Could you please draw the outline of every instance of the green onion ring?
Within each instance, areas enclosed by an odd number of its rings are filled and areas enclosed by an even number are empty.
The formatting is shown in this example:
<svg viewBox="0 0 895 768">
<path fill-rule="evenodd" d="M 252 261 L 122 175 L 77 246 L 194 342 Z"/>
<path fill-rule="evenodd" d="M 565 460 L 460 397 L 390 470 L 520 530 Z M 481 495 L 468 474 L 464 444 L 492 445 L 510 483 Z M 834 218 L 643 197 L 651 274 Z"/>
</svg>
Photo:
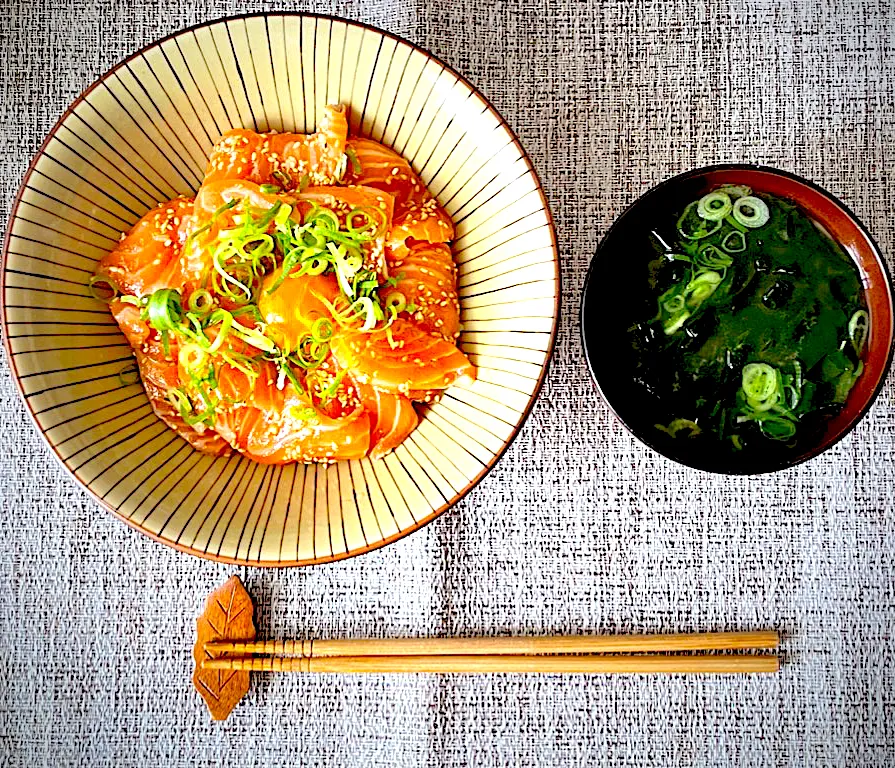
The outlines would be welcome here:
<svg viewBox="0 0 895 768">
<path fill-rule="evenodd" d="M 121 368 L 118 372 L 117 376 L 122 386 L 129 386 L 139 384 L 141 380 L 139 369 L 136 363 L 130 363 Z"/>
<path fill-rule="evenodd" d="M 333 324 L 329 319 L 321 317 L 314 322 L 311 328 L 311 336 L 313 340 L 319 343 L 325 342 L 332 338 L 334 331 Z"/>
<path fill-rule="evenodd" d="M 94 298 L 107 304 L 121 295 L 121 290 L 117 283 L 109 277 L 104 275 L 93 275 L 88 281 L 88 290 Z M 104 295 L 107 291 L 109 295 Z"/>
<path fill-rule="evenodd" d="M 725 192 L 717 190 L 704 195 L 698 202 L 697 207 L 697 214 L 704 219 L 711 221 L 719 221 L 725 218 L 733 209 L 733 204 L 730 197 Z"/>
<path fill-rule="evenodd" d="M 706 221 L 700 217 L 701 228 L 691 233 L 687 233 L 684 229 L 684 224 L 687 218 L 698 205 L 698 201 L 694 201 L 689 204 L 679 218 L 677 224 L 677 230 L 680 235 L 686 239 L 691 240 L 698 240 L 708 237 L 718 231 L 722 225 L 721 221 L 711 222 L 715 225 L 710 229 L 705 228 Z"/>
<path fill-rule="evenodd" d="M 782 386 L 782 380 L 779 370 L 765 363 L 749 363 L 742 369 L 742 390 L 750 407 L 759 412 L 769 410 L 779 402 Z"/>
<path fill-rule="evenodd" d="M 866 310 L 860 309 L 855 312 L 851 317 L 848 324 L 848 330 L 849 338 L 857 355 L 861 355 L 869 334 L 869 316 Z"/>
<path fill-rule="evenodd" d="M 212 311 L 214 304 L 214 300 L 211 293 L 207 290 L 203 289 L 199 289 L 192 292 L 187 303 L 187 307 L 189 311 L 201 317 L 203 317 Z"/>
<path fill-rule="evenodd" d="M 733 206 L 732 217 L 742 225 L 754 229 L 760 227 L 768 222 L 770 218 L 770 212 L 766 203 L 758 197 L 750 196 L 746 196 L 737 199 Z"/>
<path fill-rule="evenodd" d="M 161 333 L 172 331 L 177 328 L 183 316 L 180 292 L 175 289 L 157 289 L 150 297 L 146 308 L 148 321 L 153 328 Z"/>
<path fill-rule="evenodd" d="M 403 312 L 407 306 L 406 296 L 400 292 L 392 292 L 385 298 L 385 305 L 388 310 L 393 310 L 397 313 Z"/>
<path fill-rule="evenodd" d="M 726 234 L 721 243 L 721 248 L 729 253 L 740 253 L 746 250 L 746 245 L 747 243 L 745 234 L 739 230 L 735 229 Z M 735 238 L 739 238 L 738 242 L 730 242 Z"/>
</svg>

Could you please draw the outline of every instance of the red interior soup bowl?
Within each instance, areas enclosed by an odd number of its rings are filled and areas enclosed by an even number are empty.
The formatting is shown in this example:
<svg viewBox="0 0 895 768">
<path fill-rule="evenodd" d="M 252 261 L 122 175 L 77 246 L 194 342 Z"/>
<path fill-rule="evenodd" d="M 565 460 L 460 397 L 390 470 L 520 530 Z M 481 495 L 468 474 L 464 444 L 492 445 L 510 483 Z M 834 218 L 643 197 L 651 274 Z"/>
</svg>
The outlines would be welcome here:
<svg viewBox="0 0 895 768">
<path fill-rule="evenodd" d="M 619 420 L 641 441 L 672 460 L 702 470 L 728 474 L 755 474 L 780 470 L 812 458 L 834 445 L 865 415 L 884 384 L 891 363 L 893 348 L 893 295 L 891 281 L 880 250 L 867 230 L 845 205 L 820 187 L 791 173 L 760 166 L 730 164 L 700 168 L 672 178 L 651 189 L 620 215 L 602 240 L 591 263 L 583 291 L 581 310 L 581 331 L 586 358 L 597 388 Z M 850 318 L 868 319 L 866 341 L 855 340 L 849 350 L 855 372 L 863 368 L 850 390 L 836 388 L 838 404 L 808 413 L 813 403 L 821 400 L 818 389 L 831 384 L 812 384 L 812 395 L 805 396 L 800 415 L 796 413 L 803 389 L 802 368 L 795 351 L 792 364 L 794 372 L 784 379 L 777 373 L 778 382 L 785 381 L 793 396 L 779 394 L 783 418 L 790 419 L 795 438 L 769 438 L 767 417 L 761 415 L 756 424 L 740 426 L 750 420 L 742 415 L 759 411 L 736 410 L 751 407 L 741 404 L 747 395 L 745 363 L 750 359 L 747 351 L 736 366 L 730 362 L 730 353 L 725 351 L 729 373 L 725 370 L 718 388 L 716 414 L 721 406 L 740 416 L 716 423 L 706 419 L 714 431 L 707 439 L 699 425 L 690 419 L 678 419 L 668 410 L 680 410 L 681 392 L 690 393 L 695 376 L 692 366 L 674 373 L 676 383 L 666 391 L 643 382 L 643 371 L 649 368 L 655 350 L 659 350 L 651 381 L 665 369 L 668 358 L 662 356 L 673 342 L 706 355 L 697 326 L 701 315 L 712 313 L 704 323 L 709 329 L 705 338 L 710 339 L 722 313 L 735 313 L 735 270 L 749 268 L 752 280 L 756 273 L 751 259 L 756 249 L 768 248 L 772 237 L 784 238 L 788 227 L 772 230 L 774 218 L 765 239 L 757 235 L 755 245 L 731 271 L 716 272 L 709 276 L 717 282 L 719 274 L 732 274 L 724 298 L 730 308 L 713 307 L 708 309 L 698 303 L 686 328 L 672 323 L 655 325 L 661 319 L 664 294 L 656 301 L 662 284 L 657 285 L 655 264 L 665 264 L 664 260 L 690 262 L 686 255 L 674 255 L 679 247 L 666 243 L 655 222 L 671 222 L 670 228 L 661 231 L 683 237 L 677 245 L 691 240 L 688 232 L 674 228 L 674 219 L 688 204 L 724 184 L 748 187 L 757 195 L 772 196 L 764 199 L 790 221 L 798 217 L 808 244 L 818 237 L 804 216 L 836 243 L 855 264 L 860 287 L 840 255 L 836 263 L 840 272 L 847 272 L 853 301 L 862 295 L 867 318 L 858 310 Z M 811 269 L 793 271 L 798 277 L 780 279 L 816 291 L 819 281 L 811 276 Z M 632 336 L 632 330 L 645 326 L 661 346 L 639 345 Z M 727 425 L 735 425 L 729 429 L 757 429 L 746 436 L 748 450 L 742 450 L 739 437 L 724 431 Z M 694 286 L 696 257 L 691 265 L 683 265 L 686 275 L 678 285 Z M 658 424 L 686 424 L 683 439 Z M 808 338 L 804 319 L 788 338 Z M 669 340 L 679 329 L 686 330 L 692 340 Z M 700 397 L 693 410 L 713 405 L 712 398 Z M 745 318 L 760 317 L 766 308 L 763 304 Z M 787 206 L 771 198 L 782 199 L 797 206 L 793 214 Z M 826 296 L 839 295 L 831 280 Z M 840 352 L 853 337 L 851 324 L 847 339 L 843 339 Z M 816 244 L 812 253 L 828 250 L 825 244 Z M 741 371 L 743 384 L 736 390 L 736 377 Z M 737 398 L 740 405 L 730 406 L 732 391 Z M 791 386 L 794 375 L 798 378 L 798 392 Z M 799 245 L 784 245 L 791 255 Z M 725 255 L 718 252 L 729 264 L 735 253 Z M 716 351 L 714 364 L 723 370 Z M 713 350 L 724 348 L 724 342 L 717 342 Z M 805 255 L 797 266 L 808 266 Z M 776 315 L 776 324 L 789 314 Z M 677 391 L 670 401 L 665 392 Z M 837 317 L 848 317 L 836 307 Z M 730 192 L 734 203 L 739 192 Z M 826 360 L 839 353 L 831 350 Z M 702 207 L 699 216 L 709 216 Z M 728 216 L 728 226 L 737 226 Z M 646 316 L 652 306 L 653 318 Z"/>
</svg>

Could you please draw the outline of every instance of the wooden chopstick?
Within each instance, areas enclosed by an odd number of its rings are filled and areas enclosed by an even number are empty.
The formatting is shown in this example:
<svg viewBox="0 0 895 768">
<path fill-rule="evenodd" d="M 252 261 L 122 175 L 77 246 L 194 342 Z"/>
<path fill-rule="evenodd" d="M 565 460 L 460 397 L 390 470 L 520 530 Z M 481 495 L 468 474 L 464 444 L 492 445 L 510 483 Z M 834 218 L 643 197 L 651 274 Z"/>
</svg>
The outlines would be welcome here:
<svg viewBox="0 0 895 768">
<path fill-rule="evenodd" d="M 569 655 L 541 656 L 515 655 L 466 655 L 446 656 L 416 655 L 390 656 L 351 656 L 312 658 L 286 657 L 227 657 L 206 659 L 202 666 L 207 669 L 249 671 L 328 673 L 517 673 L 642 674 L 723 674 L 774 673 L 780 668 L 777 655 L 625 655 L 603 654 L 575 656 Z"/>
<path fill-rule="evenodd" d="M 719 632 L 683 634 L 510 637 L 457 638 L 339 639 L 236 642 L 232 641 L 218 641 L 205 644 L 206 650 L 213 654 L 259 654 L 313 658 L 328 657 L 441 656 L 463 655 L 470 656 L 561 654 L 670 652 L 696 650 L 774 649 L 779 646 L 779 634 L 773 631 Z"/>
</svg>

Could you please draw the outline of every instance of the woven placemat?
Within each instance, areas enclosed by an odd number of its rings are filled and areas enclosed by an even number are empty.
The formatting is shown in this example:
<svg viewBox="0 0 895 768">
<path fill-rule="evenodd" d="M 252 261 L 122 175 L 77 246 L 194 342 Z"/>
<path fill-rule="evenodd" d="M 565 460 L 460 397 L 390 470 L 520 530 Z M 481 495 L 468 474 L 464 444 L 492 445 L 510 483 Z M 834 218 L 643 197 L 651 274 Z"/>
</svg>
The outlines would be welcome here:
<svg viewBox="0 0 895 768">
<path fill-rule="evenodd" d="M 372 0 L 314 7 L 385 27 L 431 50 L 476 83 L 522 138 L 545 185 L 557 222 L 563 269 L 563 317 L 556 356 L 540 401 L 513 447 L 466 501 L 417 534 L 374 554 L 311 570 L 232 569 L 177 554 L 128 529 L 103 512 L 60 470 L 26 418 L 4 363 L 0 375 L 0 765 L 485 766 L 614 764 L 628 766 L 883 766 L 895 756 L 895 640 L 895 390 L 890 384 L 853 435 L 822 457 L 771 477 L 725 478 L 688 471 L 650 453 L 617 424 L 588 381 L 575 319 L 585 268 L 599 238 L 623 207 L 657 181 L 694 166 L 722 160 L 760 161 L 800 173 L 840 196 L 869 227 L 887 254 L 895 243 L 891 183 L 895 170 L 895 6 L 883 0 L 705 2 L 510 2 Z M 208 592 L 236 570 L 257 601 L 260 635 L 268 637 L 467 634 L 780 628 L 786 633 L 784 670 L 770 678 L 411 677 L 260 676 L 225 725 L 213 724 L 189 682 L 194 621 Z M 85 86 L 123 56 L 166 33 L 206 19 L 275 6 L 234 0 L 6 0 L 0 8 L 2 151 L 0 155 L 0 203 L 3 220 L 29 159 L 62 111 Z"/>
</svg>

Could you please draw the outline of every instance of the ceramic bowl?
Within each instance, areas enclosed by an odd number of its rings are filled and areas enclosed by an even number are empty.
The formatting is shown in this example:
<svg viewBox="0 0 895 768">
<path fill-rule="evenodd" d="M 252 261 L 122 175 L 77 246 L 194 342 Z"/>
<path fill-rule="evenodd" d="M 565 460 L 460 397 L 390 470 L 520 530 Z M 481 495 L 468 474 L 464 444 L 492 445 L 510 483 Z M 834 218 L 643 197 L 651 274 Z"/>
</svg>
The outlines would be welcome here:
<svg viewBox="0 0 895 768">
<path fill-rule="evenodd" d="M 514 437 L 537 396 L 555 340 L 559 294 L 558 259 L 552 219 L 537 176 L 512 130 L 470 83 L 432 55 L 389 33 L 358 23 L 318 15 L 268 14 L 226 19 L 182 31 L 139 51 L 106 74 L 75 101 L 47 138 L 24 178 L 11 215 L 3 257 L 3 334 L 12 371 L 36 425 L 59 460 L 100 503 L 124 521 L 161 542 L 193 554 L 228 562 L 258 565 L 297 565 L 326 562 L 374 549 L 422 526 L 463 497 L 491 468 Z M 419 427 L 403 445 L 383 459 L 320 465 L 262 466 L 238 455 L 225 459 L 198 454 L 154 416 L 140 384 L 118 378 L 132 357 L 107 308 L 88 293 L 87 282 L 98 259 L 156 202 L 197 190 L 213 140 L 230 128 L 311 132 L 328 102 L 349 105 L 351 130 L 389 145 L 405 156 L 455 221 L 463 332 L 459 344 L 479 368 L 475 385 L 454 387 L 424 414 Z"/>
<path fill-rule="evenodd" d="M 622 213 L 604 237 L 590 265 L 584 289 L 581 310 L 581 330 L 586 357 L 596 386 L 616 416 L 639 440 L 670 459 L 695 468 L 727 474 L 755 474 L 778 470 L 803 462 L 827 450 L 848 433 L 867 412 L 882 387 L 890 367 L 893 343 L 893 297 L 891 282 L 880 250 L 866 229 L 841 201 L 811 182 L 790 173 L 766 167 L 750 165 L 717 165 L 687 172 L 655 186 Z M 633 369 L 618 361 L 630 360 L 624 314 L 613 301 L 614 292 L 606 286 L 631 286 L 631 274 L 645 270 L 645 264 L 655 256 L 647 236 L 655 220 L 722 183 L 745 185 L 752 189 L 792 200 L 808 213 L 853 259 L 861 275 L 870 318 L 870 334 L 863 356 L 865 368 L 840 412 L 826 423 L 824 431 L 808 449 L 784 455 L 774 454 L 748 460 L 722 452 L 712 455 L 694 450 L 686 440 L 658 441 L 652 401 L 642 388 L 632 386 Z"/>
</svg>

